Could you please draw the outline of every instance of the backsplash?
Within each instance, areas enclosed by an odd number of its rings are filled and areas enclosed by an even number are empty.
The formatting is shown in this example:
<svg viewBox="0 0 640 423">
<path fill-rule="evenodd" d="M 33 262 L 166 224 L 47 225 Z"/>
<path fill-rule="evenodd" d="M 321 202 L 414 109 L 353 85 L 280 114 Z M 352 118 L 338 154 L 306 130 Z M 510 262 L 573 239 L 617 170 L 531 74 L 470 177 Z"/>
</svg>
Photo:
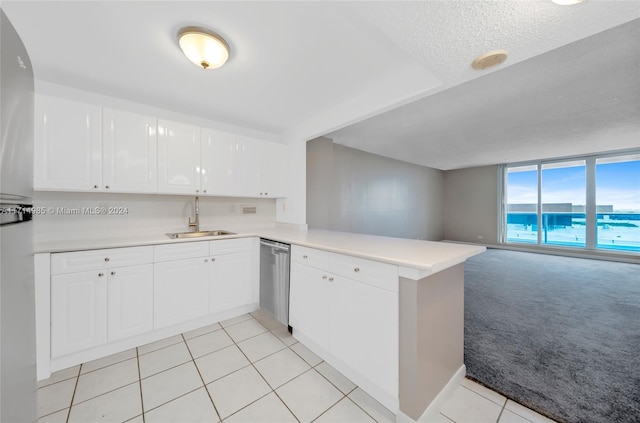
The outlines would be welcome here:
<svg viewBox="0 0 640 423">
<path fill-rule="evenodd" d="M 170 232 L 180 232 L 189 231 L 187 223 L 189 218 L 194 216 L 194 196 L 58 192 L 34 192 L 34 203 L 37 213 L 34 217 L 35 242 L 45 242 L 59 240 L 110 238 L 132 235 L 154 235 Z M 202 230 L 224 229 L 229 230 L 248 228 L 274 226 L 276 218 L 276 203 L 273 199 L 212 197 L 200 197 L 200 226 Z"/>
</svg>

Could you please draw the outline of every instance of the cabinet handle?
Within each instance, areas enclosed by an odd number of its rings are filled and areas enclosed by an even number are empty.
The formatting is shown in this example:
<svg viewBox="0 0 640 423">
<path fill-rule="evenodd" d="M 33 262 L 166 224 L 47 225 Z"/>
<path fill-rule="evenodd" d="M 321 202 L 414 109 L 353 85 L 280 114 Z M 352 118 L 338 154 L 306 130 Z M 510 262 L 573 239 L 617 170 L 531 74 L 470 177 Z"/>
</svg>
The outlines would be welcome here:
<svg viewBox="0 0 640 423">
<path fill-rule="evenodd" d="M 329 279 L 330 282 L 333 282 L 334 280 L 333 276 L 332 278 L 331 276 Z"/>
<path fill-rule="evenodd" d="M 360 271 L 360 268 L 356 267 L 354 268 L 354 272 L 356 272 L 356 273 Z"/>
<path fill-rule="evenodd" d="M 111 187 L 108 185 L 106 185 L 105 188 L 108 189 Z"/>
<path fill-rule="evenodd" d="M 215 262 L 216 259 L 215 258 L 211 258 L 211 261 L 214 262 Z"/>
<path fill-rule="evenodd" d="M 203 193 L 207 193 L 207 192 L 206 188 L 204 191 L 203 189 Z"/>
<path fill-rule="evenodd" d="M 94 189 L 98 189 L 98 185 L 94 185 Z"/>
<path fill-rule="evenodd" d="M 204 261 L 205 263 L 208 262 L 208 259 L 205 259 Z"/>
<path fill-rule="evenodd" d="M 199 190 L 196 190 L 196 193 L 199 193 Z"/>
<path fill-rule="evenodd" d="M 105 257 L 104 260 L 105 262 L 109 262 L 110 260 L 110 258 L 109 257 Z"/>
<path fill-rule="evenodd" d="M 111 275 L 113 276 L 117 274 L 116 273 L 115 271 L 111 271 L 110 274 Z"/>
<path fill-rule="evenodd" d="M 307 255 L 302 255 L 304 256 L 301 258 L 306 259 L 309 257 Z"/>
<path fill-rule="evenodd" d="M 324 274 L 322 277 L 323 280 L 326 280 L 327 278 L 326 274 L 325 276 Z"/>
<path fill-rule="evenodd" d="M 98 274 L 99 277 L 103 277 L 104 275 L 105 274 L 101 272 L 99 273 Z"/>
<path fill-rule="evenodd" d="M 264 194 L 265 196 L 269 194 L 267 193 L 266 191 Z"/>
</svg>

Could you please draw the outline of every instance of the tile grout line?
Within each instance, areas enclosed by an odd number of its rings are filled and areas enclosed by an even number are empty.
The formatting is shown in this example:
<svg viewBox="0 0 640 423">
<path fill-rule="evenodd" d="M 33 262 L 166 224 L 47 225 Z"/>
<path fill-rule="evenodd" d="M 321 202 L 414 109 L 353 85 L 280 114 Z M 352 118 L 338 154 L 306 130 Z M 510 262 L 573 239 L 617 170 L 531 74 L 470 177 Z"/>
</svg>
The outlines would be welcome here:
<svg viewBox="0 0 640 423">
<path fill-rule="evenodd" d="M 353 388 L 346 394 L 341 390 L 323 374 L 316 369 L 319 365 L 327 362 L 323 360 L 314 366 L 313 366 L 308 362 L 297 352 L 292 348 L 293 345 L 300 344 L 300 342 L 296 340 L 293 344 L 287 345 L 287 349 L 289 349 L 296 355 L 306 363 L 311 366 L 311 369 L 314 370 L 341 393 L 343 397 L 339 399 L 336 403 L 332 405 L 315 418 L 314 421 L 319 418 L 345 398 L 346 398 L 350 401 L 357 407 L 361 410 L 375 422 L 379 422 L 358 404 L 348 396 L 355 391 L 359 387 L 354 384 L 355 387 Z M 267 329 L 282 342 L 284 343 L 284 341 L 274 333 L 274 330 L 280 329 L 286 326 L 282 326 L 271 329 L 267 328 Z M 281 385 L 282 386 L 301 376 L 303 374 L 308 372 L 308 370 Z M 273 391 L 280 400 L 284 403 L 275 390 Z M 294 413 L 290 410 L 293 415 L 297 418 Z M 294 340 L 293 334 L 290 334 Z M 285 403 L 285 407 L 289 408 Z M 256 318 L 261 324 L 261 322 Z M 272 355 L 276 353 L 270 354 Z"/>
<path fill-rule="evenodd" d="M 140 367 L 140 355 L 137 347 L 135 348 L 136 352 L 136 356 L 138 375 L 138 382 L 140 391 L 141 409 L 143 423 L 145 423 L 145 416 L 144 403 L 142 387 L 142 381 Z"/>
<path fill-rule="evenodd" d="M 330 365 L 323 360 L 319 363 L 311 368 L 313 370 L 330 383 L 334 387 L 343 395 L 339 400 L 314 419 L 314 421 L 319 418 L 340 402 L 346 398 L 368 416 L 375 422 L 377 423 L 378 421 L 355 401 L 348 396 L 360 387 L 354 384 L 355 387 L 351 389 L 348 393 L 345 393 L 323 374 L 316 368 L 321 364 L 325 363 L 330 366 Z"/>
<path fill-rule="evenodd" d="M 281 342 L 285 345 L 284 349 L 270 355 L 269 356 L 276 354 L 281 351 L 287 349 L 291 350 L 295 354 L 295 350 L 291 349 L 291 345 L 296 345 L 297 341 L 294 344 L 288 345 L 279 337 L 274 333 L 274 329 L 279 329 L 285 326 L 282 326 L 272 329 L 267 328 L 269 333 L 270 333 L 274 336 Z M 280 396 L 275 389 L 271 390 L 278 399 L 287 409 L 296 420 L 300 423 L 300 419 L 296 415 L 289 407 Z M 257 368 L 256 370 L 269 386 L 271 386 Z M 304 371 L 302 374 L 297 376 L 286 382 L 282 386 L 283 386 L 305 373 Z M 257 318 L 257 320 L 262 324 Z M 261 360 L 265 358 L 264 356 Z"/>
<path fill-rule="evenodd" d="M 275 390 L 269 383 L 259 370 L 244 352 L 236 342 L 225 330 L 225 333 L 231 338 L 235 345 L 245 357 L 253 368 L 259 375 L 264 381 L 271 391 L 242 408 L 233 413 L 232 415 L 237 413 L 256 402 L 265 397 L 272 392 L 291 414 L 295 418 L 298 423 L 300 423 L 300 420 L 284 401 L 282 399 Z M 270 333 L 273 335 L 272 331 L 265 326 L 257 319 L 249 313 L 249 315 L 268 330 L 263 333 Z M 285 348 L 260 359 L 261 360 L 265 358 L 273 355 L 285 350 L 289 348 L 283 341 Z M 288 380 L 285 384 L 289 382 Z M 292 380 L 296 378 L 290 379 Z"/>
<path fill-rule="evenodd" d="M 344 395 L 340 398 L 334 403 L 326 409 L 319 415 L 315 417 L 312 421 L 312 423 L 316 421 L 321 417 L 324 415 L 333 408 L 345 398 L 346 398 L 346 395 L 342 394 Z"/>
<path fill-rule="evenodd" d="M 505 400 L 503 404 L 497 419 L 496 422 L 497 423 L 499 422 L 504 411 L 506 406 L 507 401 L 506 397 Z"/>
<path fill-rule="evenodd" d="M 497 405 L 499 405 L 501 404 L 497 402 L 478 392 L 468 387 L 461 384 L 459 386 L 466 389 L 475 394 L 478 395 L 484 399 L 485 399 Z M 504 407 L 508 398 L 505 397 L 505 404 L 502 405 L 502 407 Z"/>
<path fill-rule="evenodd" d="M 185 334 L 181 334 L 184 343 L 191 357 L 193 364 L 196 369 L 201 380 L 205 391 L 210 400 L 216 414 L 219 422 L 223 421 L 210 393 L 206 386 L 204 379 L 197 365 L 184 335 Z"/>
<path fill-rule="evenodd" d="M 372 418 L 376 422 L 378 421 L 372 416 L 357 403 L 352 399 L 348 396 L 358 388 L 357 384 L 353 389 L 352 389 L 346 394 L 339 388 L 321 372 L 317 368 L 320 364 L 325 363 L 330 366 L 331 365 L 325 362 L 327 361 L 321 360 L 322 361 L 314 366 L 311 366 L 311 369 L 314 370 L 342 394 L 343 394 L 343 397 L 318 416 L 316 419 L 323 415 L 330 409 L 334 407 L 337 403 L 341 401 L 345 398 L 347 398 L 353 403 L 368 416 Z M 290 349 L 301 359 L 308 364 L 311 365 L 311 363 L 307 362 L 299 353 L 294 350 L 289 345 L 289 349 Z"/>
<path fill-rule="evenodd" d="M 73 407 L 73 403 L 77 389 L 79 383 L 79 379 L 81 375 L 82 366 L 83 366 L 81 363 L 78 370 L 78 374 L 76 379 L 76 383 L 74 387 L 74 390 L 72 395 L 70 404 L 69 408 L 65 422 L 69 423 L 70 416 L 72 407 Z"/>
</svg>

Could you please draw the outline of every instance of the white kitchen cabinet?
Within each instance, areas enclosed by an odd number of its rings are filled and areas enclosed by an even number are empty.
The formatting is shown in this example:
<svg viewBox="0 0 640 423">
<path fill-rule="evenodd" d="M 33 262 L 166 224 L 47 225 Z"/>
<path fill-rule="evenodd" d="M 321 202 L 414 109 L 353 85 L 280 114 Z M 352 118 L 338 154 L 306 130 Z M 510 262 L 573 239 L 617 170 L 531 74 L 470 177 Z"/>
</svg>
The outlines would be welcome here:
<svg viewBox="0 0 640 423">
<path fill-rule="evenodd" d="M 107 278 L 104 270 L 92 271 L 59 275 L 54 275 L 51 279 L 51 356 L 56 357 L 97 346 L 107 342 Z"/>
<path fill-rule="evenodd" d="M 331 304 L 330 281 L 328 272 L 311 267 L 292 261 L 291 265 L 290 278 L 289 324 L 294 328 L 294 334 L 299 331 L 327 352 L 330 348 Z"/>
<path fill-rule="evenodd" d="M 201 188 L 203 194 L 226 196 L 237 196 L 240 187 L 242 183 L 242 176 L 238 150 L 237 135 L 210 129 L 202 129 L 201 138 Z"/>
<path fill-rule="evenodd" d="M 253 300 L 253 245 L 251 237 L 234 239 L 159 245 L 154 247 L 155 299 L 155 328 L 163 327 L 234 308 L 251 304 Z"/>
<path fill-rule="evenodd" d="M 101 107 L 93 105 L 37 94 L 35 103 L 34 152 L 34 190 L 95 191 L 102 189 L 101 114 Z"/>
<path fill-rule="evenodd" d="M 292 249 L 290 291 L 290 322 L 294 335 L 328 362 L 364 388 L 370 389 L 373 395 L 383 394 L 377 398 L 386 401 L 390 398 L 397 401 L 399 377 L 398 340 L 398 267 L 393 265 L 294 245 Z"/>
<path fill-rule="evenodd" d="M 398 391 L 398 297 L 397 293 L 378 288 L 341 276 L 336 276 L 331 288 L 330 353 L 355 371 L 367 377 L 390 396 L 398 396 Z"/>
<path fill-rule="evenodd" d="M 51 357 L 58 357 L 84 350 L 150 330 L 153 316 L 153 270 L 152 265 L 153 251 L 152 247 L 128 247 L 120 248 L 51 254 Z"/>
<path fill-rule="evenodd" d="M 206 315 L 209 310 L 209 279 L 211 263 L 209 257 L 202 257 L 158 263 L 154 263 L 154 328 L 156 329 L 198 318 Z"/>
<path fill-rule="evenodd" d="M 34 189 L 39 190 L 128 193 L 147 193 L 276 198 L 286 196 L 284 172 L 287 150 L 284 145 L 268 141 L 162 119 L 126 111 L 37 94 L 35 108 Z"/>
<path fill-rule="evenodd" d="M 242 183 L 238 191 L 244 195 L 250 197 L 265 197 L 272 198 L 285 196 L 284 179 L 284 172 L 286 149 L 284 145 L 254 138 L 243 136 L 238 136 L 238 147 L 239 161 L 241 165 Z"/>
<path fill-rule="evenodd" d="M 261 170 L 259 195 L 272 198 L 281 197 L 286 197 L 286 190 L 285 169 L 287 165 L 286 154 L 287 156 L 287 147 L 281 144 L 270 142 L 264 142 L 262 146 L 262 151 L 260 155 L 261 159 Z"/>
<path fill-rule="evenodd" d="M 153 330 L 153 295 L 154 291 L 153 268 L 152 263 L 143 265 L 109 269 L 107 276 L 108 280 L 107 297 L 107 312 L 108 320 L 107 325 L 108 331 L 106 339 L 110 342 L 144 333 Z"/>
<path fill-rule="evenodd" d="M 81 251 L 61 253 L 56 253 L 51 255 L 51 273 L 55 275 L 60 274 L 82 272 L 92 270 L 101 270 L 106 271 L 106 267 L 122 267 L 126 266 L 144 264 L 153 262 L 153 248 L 148 246 L 139 246 L 135 247 L 129 247 Z"/>
<path fill-rule="evenodd" d="M 108 108 L 104 108 L 102 112 L 102 180 L 104 190 L 114 192 L 155 193 L 157 189 L 157 125 L 156 118 Z"/>
<path fill-rule="evenodd" d="M 158 183 L 157 192 L 169 194 L 190 194 L 195 195 L 201 193 L 201 182 L 200 159 L 201 155 L 200 128 L 190 125 L 164 120 L 158 120 Z"/>
<path fill-rule="evenodd" d="M 211 258 L 210 274 L 209 281 L 209 312 L 214 313 L 241 306 L 251 304 L 253 295 L 252 289 L 253 285 L 252 280 L 252 252 L 240 252 L 242 253 L 225 254 L 217 255 Z"/>
</svg>

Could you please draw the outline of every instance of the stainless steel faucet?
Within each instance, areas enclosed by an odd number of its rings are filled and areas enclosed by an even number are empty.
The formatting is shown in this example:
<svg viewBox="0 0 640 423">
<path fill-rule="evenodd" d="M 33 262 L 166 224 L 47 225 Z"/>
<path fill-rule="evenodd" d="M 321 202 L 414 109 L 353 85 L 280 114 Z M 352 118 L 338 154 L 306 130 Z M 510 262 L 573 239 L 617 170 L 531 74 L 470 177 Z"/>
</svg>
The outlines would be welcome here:
<svg viewBox="0 0 640 423">
<path fill-rule="evenodd" d="M 199 211 L 199 198 L 197 195 L 195 198 L 195 220 L 192 222 L 190 217 L 188 223 L 189 228 L 195 227 L 195 232 L 200 232 Z"/>
</svg>

